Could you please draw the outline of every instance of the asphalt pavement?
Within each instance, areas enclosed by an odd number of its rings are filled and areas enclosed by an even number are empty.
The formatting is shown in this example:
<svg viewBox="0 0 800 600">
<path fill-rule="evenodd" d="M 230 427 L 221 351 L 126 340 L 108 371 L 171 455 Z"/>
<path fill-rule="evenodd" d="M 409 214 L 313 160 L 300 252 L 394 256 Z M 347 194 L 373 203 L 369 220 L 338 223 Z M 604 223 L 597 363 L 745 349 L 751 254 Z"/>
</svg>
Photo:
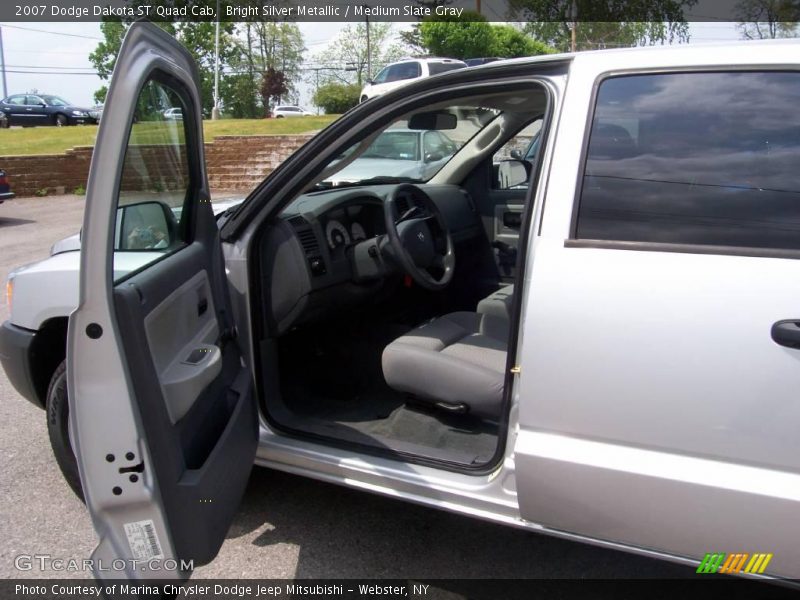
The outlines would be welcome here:
<svg viewBox="0 0 800 600">
<path fill-rule="evenodd" d="M 471 578 L 667 578 L 692 576 L 691 568 L 540 535 L 257 467 L 253 472 L 247 494 L 217 560 L 196 570 L 195 577 L 252 578 L 381 578 L 465 580 Z M 44 412 L 18 395 L 0 368 L 0 577 L 89 577 L 88 573 L 15 569 L 15 556 L 38 555 L 80 560 L 90 555 L 96 541 L 88 513 L 63 481 L 49 446 Z M 80 229 L 84 197 L 74 196 L 15 199 L 0 206 L 0 278 L 4 279 L 11 268 L 46 257 L 51 243 Z M 9 318 L 4 293 L 0 298 L 0 321 Z M 461 597 L 465 592 L 456 588 L 439 597 Z M 530 581 L 532 593 L 540 585 Z"/>
</svg>

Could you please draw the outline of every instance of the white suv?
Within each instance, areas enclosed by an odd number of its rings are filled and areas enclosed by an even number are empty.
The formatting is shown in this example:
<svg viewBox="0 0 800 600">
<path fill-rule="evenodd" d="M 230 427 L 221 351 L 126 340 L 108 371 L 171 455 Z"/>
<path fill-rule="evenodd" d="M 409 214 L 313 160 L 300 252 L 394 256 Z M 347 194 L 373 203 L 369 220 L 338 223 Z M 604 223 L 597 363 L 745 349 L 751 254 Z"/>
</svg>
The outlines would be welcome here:
<svg viewBox="0 0 800 600">
<path fill-rule="evenodd" d="M 360 97 L 361 102 L 395 89 L 413 80 L 438 74 L 457 69 L 463 68 L 467 66 L 463 61 L 446 58 L 420 58 L 418 59 L 406 59 L 387 65 L 372 79 L 368 81 L 366 86 L 362 90 Z"/>
</svg>

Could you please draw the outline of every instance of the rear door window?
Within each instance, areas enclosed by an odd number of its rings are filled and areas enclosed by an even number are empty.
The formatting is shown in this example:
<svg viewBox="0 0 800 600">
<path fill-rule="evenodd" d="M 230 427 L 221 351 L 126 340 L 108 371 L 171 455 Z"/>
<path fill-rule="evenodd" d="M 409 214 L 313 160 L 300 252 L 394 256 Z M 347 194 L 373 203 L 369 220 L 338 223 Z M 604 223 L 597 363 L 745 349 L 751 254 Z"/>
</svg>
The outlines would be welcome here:
<svg viewBox="0 0 800 600">
<path fill-rule="evenodd" d="M 430 76 L 465 67 L 466 65 L 462 63 L 458 62 L 429 62 L 428 66 Z"/>
<path fill-rule="evenodd" d="M 385 80 L 387 82 L 409 79 L 419 77 L 421 74 L 421 70 L 420 65 L 416 62 L 408 62 L 404 63 L 399 63 L 390 67 L 388 74 Z"/>
<path fill-rule="evenodd" d="M 604 80 L 599 88 L 585 164 L 575 234 L 583 239 L 669 244 L 800 250 L 800 113 L 797 108 L 800 97 L 800 73 L 776 72 L 748 72 L 682 73 L 616 77 Z"/>
</svg>

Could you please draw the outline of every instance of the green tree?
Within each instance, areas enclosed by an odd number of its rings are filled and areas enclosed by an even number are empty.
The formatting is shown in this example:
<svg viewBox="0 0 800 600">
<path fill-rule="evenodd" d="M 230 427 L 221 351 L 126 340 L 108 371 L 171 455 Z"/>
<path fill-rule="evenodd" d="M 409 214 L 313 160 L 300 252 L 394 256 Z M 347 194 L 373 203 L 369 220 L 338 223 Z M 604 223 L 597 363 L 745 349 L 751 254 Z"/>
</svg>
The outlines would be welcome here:
<svg viewBox="0 0 800 600">
<path fill-rule="evenodd" d="M 104 80 L 109 79 L 113 71 L 117 55 L 119 53 L 124 36 L 127 31 L 128 25 L 118 21 L 105 21 L 101 23 L 100 28 L 104 38 L 89 56 L 89 60 L 97 71 L 100 78 Z"/>
<path fill-rule="evenodd" d="M 96 104 L 100 104 L 104 103 L 107 95 L 108 89 L 107 85 L 104 85 L 94 92 L 93 99 Z"/>
<path fill-rule="evenodd" d="M 490 53 L 486 56 L 494 56 L 504 58 L 513 58 L 553 53 L 555 49 L 540 41 L 533 39 L 518 28 L 511 25 L 496 25 L 492 27 L 494 40 Z"/>
<path fill-rule="evenodd" d="M 342 67 L 341 69 L 333 70 L 326 77 L 326 82 L 332 80 L 347 84 L 354 84 L 361 88 L 366 80 L 375 75 L 380 68 L 401 58 L 404 54 L 401 44 L 393 41 L 394 33 L 393 24 L 386 22 L 370 23 L 370 60 L 372 72 L 367 74 L 367 58 L 366 27 L 365 23 L 352 24 L 345 27 L 329 45 L 325 51 L 316 55 L 314 59 L 316 63 Z M 345 71 L 344 66 L 353 70 Z"/>
<path fill-rule="evenodd" d="M 323 109 L 326 114 L 338 114 L 343 113 L 358 104 L 361 87 L 355 84 L 343 84 L 334 82 L 330 82 L 319 87 L 315 92 L 313 96 L 313 103 Z"/>
<path fill-rule="evenodd" d="M 511 58 L 550 53 L 553 49 L 531 38 L 517 28 L 511 25 L 490 25 L 481 14 L 465 12 L 461 18 L 432 18 L 422 21 L 419 25 L 420 43 L 423 50 L 434 55 L 465 60 L 470 58 L 489 57 Z"/>
<path fill-rule="evenodd" d="M 572 32 L 570 26 L 570 21 L 577 21 L 575 33 L 577 50 L 588 50 L 600 48 L 634 46 L 679 41 L 689 41 L 688 25 L 684 16 L 684 8 L 693 6 L 698 0 L 623 0 L 615 2 L 598 2 L 594 0 L 511 0 L 513 13 L 518 19 L 528 21 L 525 30 L 535 38 L 560 51 L 569 51 L 571 47 Z"/>
<path fill-rule="evenodd" d="M 736 6 L 736 16 L 739 21 L 737 27 L 741 31 L 743 39 L 768 39 L 796 37 L 798 32 L 798 20 L 800 20 L 800 10 L 797 3 L 790 0 L 741 0 Z"/>
<path fill-rule="evenodd" d="M 411 27 L 399 33 L 399 37 L 404 45 L 413 53 L 418 54 L 423 54 L 427 52 L 422 41 L 420 27 L 420 23 L 418 22 L 411 25 Z M 427 9 L 434 12 L 437 6 L 445 6 L 451 4 L 454 0 L 415 0 L 418 7 Z"/>
<path fill-rule="evenodd" d="M 454 19 L 425 19 L 419 25 L 420 40 L 423 49 L 432 55 L 462 59 L 492 56 L 492 52 L 495 48 L 495 38 L 492 25 L 487 22 L 485 18 L 475 13 L 465 14 L 464 20 Z"/>
<path fill-rule="evenodd" d="M 221 22 L 220 42 L 220 98 L 223 109 L 227 111 L 230 105 L 237 116 L 254 117 L 262 115 L 264 110 L 259 90 L 262 75 L 269 67 L 284 73 L 289 94 L 296 94 L 305 49 L 301 32 L 295 23 L 255 22 L 242 23 Z M 170 22 L 158 24 L 186 46 L 199 66 L 201 94 L 204 113 L 208 115 L 213 107 L 215 28 L 214 22 Z M 103 39 L 89 57 L 102 80 L 110 77 L 125 34 L 131 22 L 124 21 L 107 21 L 101 24 Z M 202 0 L 130 0 L 130 5 L 149 4 L 153 13 L 155 5 L 189 6 L 195 3 L 203 4 Z M 264 0 L 248 0 L 251 4 L 260 6 Z M 96 97 L 105 98 L 102 88 L 96 92 Z M 222 0 L 224 12 L 228 0 Z"/>
</svg>

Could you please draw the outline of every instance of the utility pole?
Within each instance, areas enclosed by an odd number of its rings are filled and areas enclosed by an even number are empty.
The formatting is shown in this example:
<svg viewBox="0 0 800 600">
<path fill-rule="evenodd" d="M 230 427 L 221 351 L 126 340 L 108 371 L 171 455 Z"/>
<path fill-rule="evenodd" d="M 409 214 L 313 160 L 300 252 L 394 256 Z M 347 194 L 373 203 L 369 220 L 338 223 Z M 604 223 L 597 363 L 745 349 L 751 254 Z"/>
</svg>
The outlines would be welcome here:
<svg viewBox="0 0 800 600">
<path fill-rule="evenodd" d="M 0 27 L 0 60 L 2 63 L 2 80 L 3 98 L 8 96 L 7 88 L 6 73 L 6 65 L 3 46 L 2 33 L 2 27 Z"/>
<path fill-rule="evenodd" d="M 370 15 L 366 14 L 366 33 L 367 55 L 367 81 L 371 80 L 371 52 L 370 31 L 370 27 L 369 16 Z"/>
<path fill-rule="evenodd" d="M 215 40 L 215 65 L 214 88 L 214 106 L 212 110 L 212 120 L 218 120 L 220 116 L 219 105 L 219 49 L 220 27 L 220 0 L 217 0 L 216 15 Z"/>
<path fill-rule="evenodd" d="M 482 14 L 482 5 L 481 0 L 476 0 L 476 11 L 478 14 Z"/>
<path fill-rule="evenodd" d="M 577 28 L 578 24 L 577 17 L 577 0 L 573 0 L 571 7 L 571 15 L 572 19 L 571 26 L 571 52 L 576 52 L 577 46 Z"/>
</svg>

